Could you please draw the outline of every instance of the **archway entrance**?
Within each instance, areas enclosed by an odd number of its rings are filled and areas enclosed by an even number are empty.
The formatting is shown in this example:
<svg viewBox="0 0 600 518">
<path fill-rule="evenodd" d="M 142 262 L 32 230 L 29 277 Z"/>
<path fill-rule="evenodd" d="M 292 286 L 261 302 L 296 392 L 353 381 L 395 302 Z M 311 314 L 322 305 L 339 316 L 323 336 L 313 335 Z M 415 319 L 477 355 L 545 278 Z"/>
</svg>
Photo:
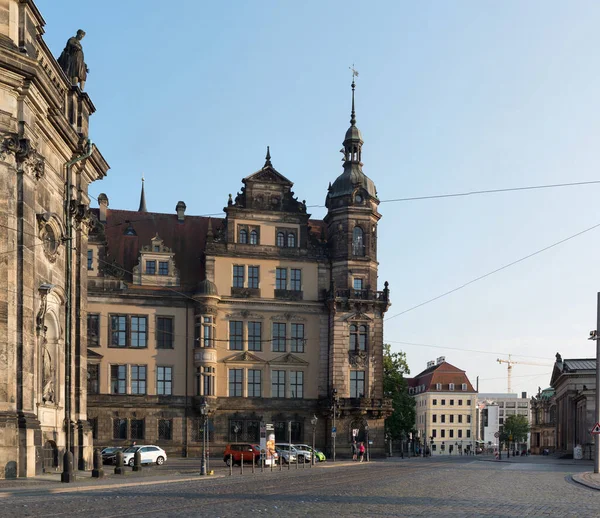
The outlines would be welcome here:
<svg viewBox="0 0 600 518">
<path fill-rule="evenodd" d="M 58 449 L 55 442 L 49 440 L 44 444 L 43 451 L 43 472 L 50 472 L 57 471 L 59 465 L 58 460 Z"/>
</svg>

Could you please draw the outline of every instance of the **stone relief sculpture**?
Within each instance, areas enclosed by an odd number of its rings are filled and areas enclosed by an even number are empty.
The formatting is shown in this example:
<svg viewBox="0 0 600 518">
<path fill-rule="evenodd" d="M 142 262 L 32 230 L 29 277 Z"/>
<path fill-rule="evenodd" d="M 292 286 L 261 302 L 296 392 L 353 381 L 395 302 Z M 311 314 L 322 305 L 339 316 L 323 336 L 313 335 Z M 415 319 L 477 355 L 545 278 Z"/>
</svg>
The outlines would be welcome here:
<svg viewBox="0 0 600 518">
<path fill-rule="evenodd" d="M 47 329 L 45 326 L 42 341 L 42 352 L 42 400 L 45 402 L 54 402 L 54 370 L 51 357 L 50 352 L 47 346 L 47 341 L 45 334 Z"/>
<path fill-rule="evenodd" d="M 89 70 L 84 61 L 84 56 L 81 41 L 85 35 L 85 31 L 79 29 L 74 37 L 69 38 L 63 51 L 57 61 L 73 85 L 79 84 L 82 91 L 84 89 L 85 83 Z"/>
</svg>

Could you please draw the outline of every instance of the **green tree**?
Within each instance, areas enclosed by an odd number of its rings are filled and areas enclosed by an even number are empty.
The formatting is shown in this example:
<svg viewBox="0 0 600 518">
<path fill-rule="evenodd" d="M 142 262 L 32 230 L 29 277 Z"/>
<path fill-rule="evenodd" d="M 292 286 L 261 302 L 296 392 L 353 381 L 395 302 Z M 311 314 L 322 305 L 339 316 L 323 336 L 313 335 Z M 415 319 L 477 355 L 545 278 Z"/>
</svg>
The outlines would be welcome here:
<svg viewBox="0 0 600 518">
<path fill-rule="evenodd" d="M 408 393 L 408 386 L 404 375 L 411 374 L 406 359 L 406 353 L 402 352 L 391 352 L 391 346 L 388 344 L 384 344 L 383 368 L 384 366 L 383 387 L 385 396 L 392 400 L 393 412 L 385 421 L 386 432 L 392 439 L 397 440 L 402 438 L 403 434 L 407 435 L 414 430 L 415 424 L 415 401 Z"/>
<path fill-rule="evenodd" d="M 530 429 L 528 421 L 526 417 L 521 415 L 511 415 L 506 418 L 504 422 L 503 429 L 502 438 L 504 442 L 510 441 L 511 442 L 523 442 L 527 440 L 527 435 Z"/>
</svg>

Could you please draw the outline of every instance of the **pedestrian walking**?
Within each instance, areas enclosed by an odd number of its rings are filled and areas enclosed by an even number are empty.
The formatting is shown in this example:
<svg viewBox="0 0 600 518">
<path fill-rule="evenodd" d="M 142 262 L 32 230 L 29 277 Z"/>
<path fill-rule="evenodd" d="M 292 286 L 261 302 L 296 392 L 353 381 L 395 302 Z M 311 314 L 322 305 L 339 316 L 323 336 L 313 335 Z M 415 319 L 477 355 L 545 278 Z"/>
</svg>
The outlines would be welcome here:
<svg viewBox="0 0 600 518">
<path fill-rule="evenodd" d="M 358 462 L 363 462 L 364 458 L 365 451 L 365 447 L 363 442 L 361 442 L 359 447 L 360 461 Z"/>
<path fill-rule="evenodd" d="M 353 461 L 357 461 L 358 448 L 357 445 L 356 441 L 353 441 L 352 446 L 351 444 L 352 458 Z"/>
</svg>

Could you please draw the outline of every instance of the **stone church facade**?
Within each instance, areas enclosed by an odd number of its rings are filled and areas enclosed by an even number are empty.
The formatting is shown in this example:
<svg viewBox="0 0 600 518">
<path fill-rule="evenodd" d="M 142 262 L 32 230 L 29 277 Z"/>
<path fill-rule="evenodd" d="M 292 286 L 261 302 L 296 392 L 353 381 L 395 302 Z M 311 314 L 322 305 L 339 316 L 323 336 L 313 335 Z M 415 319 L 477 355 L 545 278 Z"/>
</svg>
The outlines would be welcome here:
<svg viewBox="0 0 600 518">
<path fill-rule="evenodd" d="M 91 462 L 92 437 L 86 412 L 86 389 L 87 350 L 86 337 L 88 194 L 88 184 L 105 176 L 108 166 L 99 151 L 88 143 L 88 118 L 96 110 L 88 96 L 68 80 L 42 39 L 44 20 L 31 0 L 1 0 L 0 5 L 0 478 L 32 476 L 46 470 L 60 470 L 63 454 L 67 448 L 74 454 L 75 467 L 86 468 Z M 87 157 L 68 167 L 67 162 L 83 156 Z"/>
<path fill-rule="evenodd" d="M 88 410 L 96 446 L 125 445 L 133 441 L 157 444 L 176 455 L 199 455 L 202 443 L 202 405 L 208 405 L 211 457 L 218 457 L 227 442 L 258 442 L 262 424 L 273 424 L 277 440 L 310 443 L 315 432 L 317 446 L 333 453 L 332 429 L 335 422 L 337 455 L 348 455 L 353 430 L 358 430 L 358 440 L 372 440 L 371 454 L 384 455 L 384 418 L 391 412 L 391 403 L 383 394 L 383 317 L 390 303 L 388 286 L 379 283 L 377 253 L 378 199 L 374 183 L 362 172 L 362 136 L 356 125 L 353 82 L 351 123 L 343 141 L 344 169 L 326 192 L 327 216 L 322 220 L 311 219 L 304 202 L 295 197 L 292 182 L 275 169 L 268 150 L 264 166 L 243 179 L 241 191 L 227 201 L 224 219 L 186 215 L 186 203 L 179 201 L 173 214 L 147 213 L 143 191 L 139 211 L 110 210 L 108 196 L 100 195 L 88 251 Z"/>
</svg>

